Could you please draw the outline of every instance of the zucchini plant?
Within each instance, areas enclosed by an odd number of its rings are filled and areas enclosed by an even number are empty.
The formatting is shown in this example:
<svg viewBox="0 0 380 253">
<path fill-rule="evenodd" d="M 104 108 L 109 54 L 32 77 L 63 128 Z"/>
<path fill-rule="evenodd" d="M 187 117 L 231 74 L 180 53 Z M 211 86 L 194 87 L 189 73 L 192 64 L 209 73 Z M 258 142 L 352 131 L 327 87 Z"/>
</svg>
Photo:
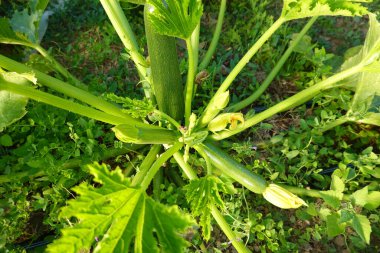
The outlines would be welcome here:
<svg viewBox="0 0 380 253">
<path fill-rule="evenodd" d="M 202 0 L 126 0 L 135 4 L 144 5 L 144 18 L 148 52 L 149 57 L 144 56 L 118 0 L 99 0 L 136 67 L 142 83 L 146 98 L 133 115 L 121 106 L 85 91 L 85 85 L 74 77 L 41 47 L 36 37 L 39 20 L 49 1 L 30 1 L 30 8 L 36 14 L 32 23 L 28 13 L 16 23 L 4 18 L 0 19 L 0 42 L 27 46 L 36 49 L 64 80 L 60 80 L 0 54 L 0 131 L 25 115 L 28 98 L 112 125 L 116 137 L 123 142 L 150 146 L 150 150 L 134 175 L 126 177 L 119 168 L 110 171 L 106 164 L 95 163 L 87 166 L 97 187 L 84 182 L 72 189 L 78 195 L 61 210 L 60 217 L 71 222 L 67 228 L 62 229 L 62 235 L 47 247 L 47 252 L 183 252 L 188 244 L 181 234 L 198 223 L 202 230 L 204 239 L 209 240 L 211 236 L 211 218 L 215 220 L 238 252 L 249 252 L 248 248 L 238 238 L 219 210 L 225 206 L 220 193 L 228 194 L 232 185 L 222 180 L 219 175 L 236 182 L 256 194 L 260 194 L 273 205 L 285 209 L 307 206 L 306 202 L 296 195 L 343 200 L 351 199 L 341 192 L 336 194 L 267 182 L 262 175 L 256 174 L 236 161 L 218 146 L 219 141 L 240 133 L 281 112 L 297 107 L 323 92 L 333 88 L 348 88 L 356 92 L 348 114 L 320 131 L 322 132 L 349 121 L 380 126 L 380 113 L 375 104 L 380 94 L 380 25 L 375 16 L 357 1 L 311 0 L 283 0 L 283 8 L 280 16 L 266 32 L 255 42 L 227 76 L 204 108 L 197 108 L 198 116 L 192 109 L 194 97 L 196 74 L 206 68 L 216 48 L 226 8 L 226 0 L 221 0 L 218 22 L 212 41 L 204 59 L 199 61 L 200 20 L 203 12 Z M 296 45 L 318 17 L 324 15 L 360 16 L 368 15 L 370 25 L 364 45 L 356 54 L 345 62 L 337 73 L 259 113 L 248 116 L 238 111 L 253 103 L 271 83 Z M 311 18 L 257 92 L 244 100 L 229 106 L 229 89 L 235 79 L 251 59 L 284 22 L 303 18 Z M 159 179 L 162 166 L 172 157 L 188 180 L 185 189 L 191 213 L 186 213 L 178 207 L 161 204 L 150 196 L 150 187 L 155 177 Z M 188 57 L 186 83 L 182 81 L 176 45 L 177 38 L 185 41 Z M 366 217 L 362 215 L 353 218 L 353 228 L 367 244 L 371 230 Z M 190 159 L 205 159 L 204 171 L 198 175 L 190 163 Z M 375 208 L 380 204 L 378 198 L 369 197 L 359 205 Z M 43 86 L 63 94 L 64 98 L 43 90 Z M 25 23 L 33 28 L 31 33 L 25 33 Z M 113 100 L 128 104 L 128 100 L 118 97 Z M 367 192 L 368 196 L 378 196 L 379 192 Z"/>
</svg>

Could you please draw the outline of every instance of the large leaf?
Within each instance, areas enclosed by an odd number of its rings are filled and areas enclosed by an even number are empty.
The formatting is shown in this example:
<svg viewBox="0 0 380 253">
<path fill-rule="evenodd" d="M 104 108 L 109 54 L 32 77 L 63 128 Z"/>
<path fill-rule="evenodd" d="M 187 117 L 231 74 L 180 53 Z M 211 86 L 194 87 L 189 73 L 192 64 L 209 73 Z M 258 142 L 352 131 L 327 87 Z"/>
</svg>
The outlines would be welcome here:
<svg viewBox="0 0 380 253">
<path fill-rule="evenodd" d="M 150 10 L 148 16 L 157 33 L 161 34 L 180 38 L 185 39 L 189 38 L 196 27 L 199 23 L 203 12 L 203 6 L 201 0 L 180 0 L 182 1 L 174 0 L 147 0 L 147 2 L 150 6 Z"/>
<path fill-rule="evenodd" d="M 186 197 L 191 206 L 192 212 L 195 216 L 200 216 L 200 225 L 203 230 L 203 236 L 205 240 L 209 240 L 211 235 L 211 210 L 213 205 L 220 208 L 224 208 L 224 203 L 219 193 L 220 192 L 228 193 L 224 183 L 218 178 L 214 176 L 207 176 L 200 179 L 192 180 L 189 185 L 186 186 Z"/>
<path fill-rule="evenodd" d="M 36 80 L 33 74 L 20 74 L 12 72 L 0 72 L 0 132 L 4 130 L 4 128 L 18 120 L 22 118 L 27 112 L 25 108 L 28 102 L 28 98 L 24 96 L 18 95 L 1 89 L 1 83 L 11 83 L 15 85 L 29 85 L 31 82 L 36 83 Z"/>
<path fill-rule="evenodd" d="M 358 0 L 360 1 L 352 0 L 283 0 L 284 3 L 282 13 L 282 17 L 286 19 L 286 20 L 290 20 L 308 17 L 324 15 L 333 16 L 331 15 L 354 16 L 359 16 L 363 15 L 367 13 L 367 9 L 358 2 L 370 2 L 370 0 Z"/>
<path fill-rule="evenodd" d="M 27 45 L 30 43 L 27 36 L 21 33 L 17 33 L 13 31 L 11 27 L 8 19 L 4 18 L 0 18 L 0 28 L 1 26 L 0 33 L 0 43 L 10 44 L 14 44 Z"/>
<path fill-rule="evenodd" d="M 355 214 L 352 221 L 352 226 L 361 238 L 364 241 L 368 244 L 369 244 L 370 240 L 371 229 L 370 222 L 366 216 L 358 214 Z"/>
<path fill-rule="evenodd" d="M 130 187 L 130 181 L 124 177 L 120 169 L 110 172 L 106 165 L 95 164 L 88 167 L 95 181 L 103 186 L 97 188 L 86 183 L 82 184 L 72 189 L 80 196 L 68 202 L 68 206 L 63 209 L 59 217 L 69 219 L 74 216 L 80 221 L 73 226 L 62 230 L 63 236 L 49 245 L 48 252 L 90 252 L 91 248 L 95 252 L 130 252 L 133 246 L 136 253 L 149 252 L 182 252 L 187 244 L 180 233 L 193 224 L 192 220 L 189 215 L 181 213 L 176 206 L 170 207 L 160 204 L 151 199 L 140 189 Z"/>
</svg>

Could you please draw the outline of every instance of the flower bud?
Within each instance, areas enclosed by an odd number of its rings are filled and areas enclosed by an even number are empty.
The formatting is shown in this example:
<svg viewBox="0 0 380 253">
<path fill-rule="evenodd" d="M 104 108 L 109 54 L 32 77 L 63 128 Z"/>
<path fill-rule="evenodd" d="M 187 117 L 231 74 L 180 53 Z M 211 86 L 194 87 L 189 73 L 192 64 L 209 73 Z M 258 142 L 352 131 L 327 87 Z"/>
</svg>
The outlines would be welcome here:
<svg viewBox="0 0 380 253">
<path fill-rule="evenodd" d="M 279 186 L 274 184 L 269 184 L 271 185 L 267 186 L 263 193 L 264 198 L 268 201 L 274 205 L 283 209 L 297 208 L 303 205 L 307 206 L 307 204 L 300 198 L 289 191 Z"/>
<path fill-rule="evenodd" d="M 208 125 L 208 129 L 213 132 L 216 132 L 221 131 L 226 129 L 228 124 L 230 124 L 229 130 L 233 130 L 237 128 L 239 122 L 244 123 L 244 117 L 242 113 L 223 113 L 214 118 Z"/>
</svg>

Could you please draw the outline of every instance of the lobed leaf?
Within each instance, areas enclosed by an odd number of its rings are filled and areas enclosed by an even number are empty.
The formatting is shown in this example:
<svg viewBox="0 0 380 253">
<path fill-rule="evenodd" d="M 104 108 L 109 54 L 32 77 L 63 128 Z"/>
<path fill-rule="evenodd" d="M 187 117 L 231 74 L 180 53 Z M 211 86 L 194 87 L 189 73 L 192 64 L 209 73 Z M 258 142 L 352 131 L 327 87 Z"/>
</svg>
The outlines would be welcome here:
<svg viewBox="0 0 380 253">
<path fill-rule="evenodd" d="M 368 13 L 367 9 L 359 3 L 366 2 L 370 2 L 370 0 L 307 0 L 283 0 L 283 7 L 281 16 L 287 20 L 291 20 L 315 16 L 320 16 L 324 15 L 333 16 L 337 15 L 346 16 L 361 16 Z"/>
<path fill-rule="evenodd" d="M 109 171 L 106 165 L 94 164 L 89 166 L 90 173 L 94 176 L 94 181 L 102 185 L 99 189 L 84 182 L 73 189 L 79 196 L 75 199 L 68 201 L 68 205 L 62 209 L 60 217 L 68 219 L 75 216 L 79 221 L 71 227 L 62 230 L 62 237 L 48 246 L 47 252 L 98 252 L 102 253 L 109 252 L 130 252 L 133 247 L 135 253 L 150 252 L 182 252 L 187 244 L 180 233 L 193 224 L 192 220 L 189 215 L 181 213 L 176 206 L 169 207 L 156 202 L 150 198 L 141 190 L 137 188 L 131 188 L 129 179 L 125 178 L 119 168 L 112 172 Z"/>
<path fill-rule="evenodd" d="M 194 215 L 200 217 L 200 221 L 199 223 L 202 228 L 202 232 L 204 239 L 208 241 L 211 235 L 211 210 L 213 205 L 220 208 L 224 208 L 224 203 L 219 193 L 220 192 L 228 193 L 228 191 L 225 186 L 223 182 L 218 178 L 214 176 L 207 176 L 202 178 L 191 181 L 189 185 L 186 186 L 186 196 L 187 200 L 190 204 L 191 209 Z"/>
<path fill-rule="evenodd" d="M 147 0 L 147 4 L 150 5 L 150 10 L 148 16 L 157 33 L 161 34 L 180 38 L 185 39 L 189 38 L 196 27 L 199 23 L 203 12 L 203 6 L 201 0 Z"/>
</svg>

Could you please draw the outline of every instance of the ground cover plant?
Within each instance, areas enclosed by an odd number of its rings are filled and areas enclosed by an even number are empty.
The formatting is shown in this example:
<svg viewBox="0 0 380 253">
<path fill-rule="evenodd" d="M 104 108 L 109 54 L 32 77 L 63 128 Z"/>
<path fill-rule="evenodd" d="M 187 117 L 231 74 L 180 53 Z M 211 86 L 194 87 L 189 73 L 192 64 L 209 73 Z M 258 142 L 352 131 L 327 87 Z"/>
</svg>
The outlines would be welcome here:
<svg viewBox="0 0 380 253">
<path fill-rule="evenodd" d="M 285 241 L 290 237 L 281 224 L 274 225 L 270 216 L 239 208 L 246 194 L 249 206 L 263 206 L 267 203 L 250 192 L 260 195 L 275 206 L 285 209 L 305 207 L 297 212 L 297 220 L 320 219 L 322 228 L 317 223 L 304 236 L 304 240 L 321 237 L 318 233 L 325 233 L 330 239 L 342 234 L 363 248 L 370 243 L 371 232 L 380 233 L 373 224 L 378 224 L 379 194 L 379 137 L 376 128 L 380 125 L 378 100 L 379 80 L 380 26 L 375 15 L 360 4 L 352 1 L 284 1 L 280 17 L 261 34 L 240 60 L 231 63 L 231 69 L 219 86 L 219 80 L 210 80 L 206 70 L 217 47 L 227 2 L 222 0 L 214 35 L 204 56 L 200 59 L 200 24 L 203 8 L 201 1 L 129 1 L 143 6 L 148 59 L 145 56 L 122 8 L 125 3 L 117 1 L 100 1 L 112 25 L 126 49 L 125 57 L 135 63 L 145 98 L 127 97 L 117 86 L 104 97 L 92 95 L 104 92 L 101 88 L 93 90 L 71 74 L 40 45 L 42 17 L 49 1 L 30 1 L 25 9 L 15 11 L 12 16 L 1 18 L 1 43 L 27 46 L 41 53 L 29 67 L 4 56 L 0 56 L 1 78 L 1 127 L 3 132 L 19 128 L 18 122 L 26 113 L 28 98 L 93 119 L 75 118 L 70 114 L 54 116 L 54 110 L 37 124 L 45 127 L 35 137 L 43 138 L 46 127 L 56 129 L 57 144 L 48 145 L 42 141 L 38 147 L 29 136 L 29 147 L 18 151 L 26 161 L 17 169 L 21 173 L 11 174 L 13 159 L 7 156 L 2 162 L 9 168 L 1 179 L 5 184 L 26 177 L 45 179 L 48 185 L 58 173 L 61 178 L 56 178 L 63 189 L 72 187 L 73 197 L 60 212 L 62 234 L 47 247 L 48 252 L 129 252 L 183 252 L 188 244 L 183 235 L 187 235 L 199 225 L 204 241 L 211 240 L 213 218 L 238 253 L 253 250 L 280 251 L 279 243 L 288 246 L 287 251 L 296 250 L 298 246 Z M 369 27 L 364 45 L 350 50 L 342 64 L 333 71 L 325 62 L 331 58 L 323 49 L 316 48 L 305 35 L 317 18 L 322 15 L 363 16 L 368 17 Z M 294 36 L 287 50 L 258 88 L 245 99 L 230 98 L 234 84 L 240 73 L 264 44 L 285 23 L 300 18 L 311 18 L 299 34 Z M 263 93 L 271 83 L 293 51 L 298 53 L 297 57 L 317 69 L 308 84 L 302 84 L 303 90 L 275 104 L 266 102 L 269 108 L 261 112 L 243 110 L 258 99 L 264 100 Z M 269 142 L 254 146 L 242 139 L 232 145 L 226 140 L 260 125 L 258 133 L 274 126 L 262 122 L 279 113 L 290 110 L 312 100 L 321 106 L 315 109 L 320 116 L 310 120 L 300 120 L 300 130 L 291 130 L 271 137 Z M 91 161 L 108 160 L 129 150 L 137 150 L 138 154 L 124 164 L 127 168 L 97 163 L 89 164 L 79 171 L 70 168 Z M 53 213 L 59 208 L 49 206 L 45 196 L 61 197 L 54 188 L 33 197 L 41 201 L 34 203 L 44 210 L 49 207 Z M 4 186 L 0 192 L 14 202 L 13 194 L 23 198 L 23 188 L 15 184 Z M 329 180 L 318 171 L 326 161 L 338 167 Z M 185 42 L 187 62 L 178 59 L 175 37 Z M 269 163 L 255 159 L 255 149 L 267 146 Z M 199 96 L 203 85 L 208 82 L 218 89 L 206 98 Z M 234 210 L 243 219 L 241 214 L 247 214 L 249 222 L 234 220 L 224 213 L 225 209 Z M 2 134 L 0 143 L 8 151 L 13 146 L 12 135 Z M 70 153 L 58 140 L 69 135 L 75 144 Z M 176 183 L 176 191 L 165 188 L 163 172 Z M 348 143 L 359 135 L 362 141 L 354 150 Z M 104 144 L 114 140 L 115 135 L 121 142 L 115 141 L 115 149 L 109 151 Z M 34 114 L 43 114 L 47 107 L 32 102 L 38 109 Z M 24 171 L 25 165 L 33 168 L 50 167 L 50 171 L 32 170 Z M 52 149 L 56 150 L 62 159 L 46 156 Z M 91 174 L 94 178 L 78 184 L 86 174 Z M 67 122 L 68 126 L 63 132 L 57 125 Z M 355 124 L 347 125 L 348 121 L 369 128 L 360 130 Z M 24 133 L 36 123 L 28 121 Z M 27 155 L 32 148 L 39 159 Z M 233 158 L 223 148 L 235 150 Z M 207 252 L 202 242 L 197 242 L 201 251 Z M 7 208 L 1 208 L 3 214 L 11 211 Z M 336 136 L 345 137 L 334 143 Z M 281 235 L 278 243 L 275 239 L 277 233 Z M 10 239 L 3 237 L 3 245 Z M 181 76 L 186 71 L 186 81 Z M 303 200 L 294 194 L 305 196 Z M 362 148 L 361 154 L 354 152 Z M 3 225 L 13 226 L 5 221 Z"/>
</svg>

